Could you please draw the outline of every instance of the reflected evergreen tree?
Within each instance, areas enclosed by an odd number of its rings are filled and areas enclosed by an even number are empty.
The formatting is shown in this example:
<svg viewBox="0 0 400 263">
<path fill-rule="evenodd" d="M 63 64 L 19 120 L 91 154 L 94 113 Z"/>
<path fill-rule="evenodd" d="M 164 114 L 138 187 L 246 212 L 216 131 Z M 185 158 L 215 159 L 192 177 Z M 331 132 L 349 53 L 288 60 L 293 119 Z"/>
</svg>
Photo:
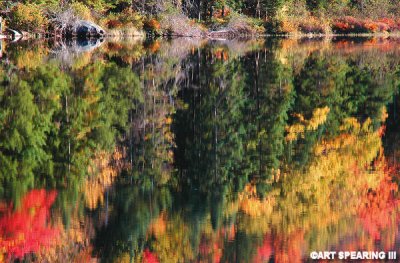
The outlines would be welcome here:
<svg viewBox="0 0 400 263">
<path fill-rule="evenodd" d="M 185 105 L 183 110 L 178 110 L 174 117 L 173 129 L 175 130 L 177 147 L 175 153 L 179 179 L 182 184 L 205 191 L 214 186 L 226 184 L 232 184 L 234 178 L 234 172 L 239 170 L 243 157 L 244 150 L 243 137 L 246 131 L 242 122 L 242 110 L 246 97 L 243 91 L 245 77 L 238 61 L 219 61 L 211 49 L 205 49 L 200 57 L 196 56 L 191 57 L 198 66 L 194 68 L 196 77 L 188 81 L 182 88 L 179 95 Z"/>
<path fill-rule="evenodd" d="M 103 262 L 112 262 L 125 253 L 129 253 L 132 259 L 138 256 L 144 249 L 148 245 L 147 240 L 148 227 L 153 219 L 157 217 L 161 211 L 170 208 L 172 200 L 169 190 L 165 188 L 151 192 L 147 191 L 143 191 L 137 188 L 118 186 L 118 191 L 114 192 L 110 197 L 110 201 L 113 205 L 113 211 L 109 219 L 108 224 L 97 230 L 96 238 L 94 242 L 95 248 L 94 253 L 101 256 Z"/>
<path fill-rule="evenodd" d="M 246 158 L 248 159 L 246 163 L 246 173 L 250 174 L 252 178 L 258 178 L 264 180 L 271 178 L 271 172 L 278 169 L 281 163 L 280 161 L 283 154 L 285 142 L 285 129 L 294 98 L 293 87 L 293 76 L 291 68 L 287 65 L 282 64 L 275 56 L 275 51 L 279 46 L 280 42 L 271 42 L 267 44 L 270 50 L 256 52 L 246 57 L 246 70 L 249 74 L 247 81 L 246 90 L 250 97 L 247 101 L 243 122 L 248 125 L 246 143 Z"/>
</svg>

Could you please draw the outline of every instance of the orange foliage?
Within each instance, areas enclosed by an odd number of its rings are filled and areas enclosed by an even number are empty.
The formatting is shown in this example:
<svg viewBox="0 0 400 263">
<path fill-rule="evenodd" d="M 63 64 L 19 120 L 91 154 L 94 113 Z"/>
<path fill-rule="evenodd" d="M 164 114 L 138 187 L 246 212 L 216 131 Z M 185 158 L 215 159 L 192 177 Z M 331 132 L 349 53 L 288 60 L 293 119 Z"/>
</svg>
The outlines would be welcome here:
<svg viewBox="0 0 400 263">
<path fill-rule="evenodd" d="M 161 45 L 160 46 L 160 41 L 157 40 L 153 42 L 148 46 L 148 48 L 151 53 L 155 53 L 159 50 Z"/>
<path fill-rule="evenodd" d="M 244 192 L 239 194 L 240 208 L 244 213 L 250 216 L 257 217 L 255 216 L 267 215 L 271 213 L 273 208 L 274 203 L 274 199 L 271 198 L 261 199 L 257 196 L 256 189 L 257 188 L 253 185 L 248 184 L 245 188 Z"/>
<path fill-rule="evenodd" d="M 228 51 L 223 49 L 224 48 L 218 48 L 216 51 L 215 49 L 214 56 L 219 60 L 227 61 L 229 59 L 229 55 Z"/>
<path fill-rule="evenodd" d="M 111 29 L 115 28 L 119 28 L 123 26 L 123 25 L 119 20 L 115 19 L 110 19 L 112 20 L 107 21 L 106 26 Z"/>
<path fill-rule="evenodd" d="M 286 263 L 291 263 L 302 262 L 302 249 L 304 245 L 304 235 L 303 231 L 299 230 L 299 231 L 293 233 L 287 236 L 278 236 L 274 237 L 273 241 L 273 245 L 275 258 L 275 262 Z"/>
<path fill-rule="evenodd" d="M 228 16 L 232 13 L 231 12 L 230 8 L 225 6 L 225 7 L 222 8 L 214 11 L 213 16 L 213 17 L 218 18 L 222 18 L 226 16 Z"/>
<path fill-rule="evenodd" d="M 154 18 L 149 20 L 148 20 L 144 22 L 144 27 L 151 31 L 156 31 L 160 29 L 161 27 L 160 23 L 155 19 Z"/>
<path fill-rule="evenodd" d="M 301 32 L 306 33 L 324 33 L 325 31 L 324 25 L 321 20 L 315 17 L 311 16 L 306 19 L 300 21 L 299 28 Z"/>
<path fill-rule="evenodd" d="M 121 50 L 125 48 L 121 43 L 112 42 L 108 42 L 107 44 L 107 48 L 109 52 L 113 51 L 117 51 Z"/>
<path fill-rule="evenodd" d="M 152 223 L 150 224 L 149 231 L 151 233 L 156 237 L 158 237 L 162 235 L 166 232 L 167 224 L 166 216 L 165 213 L 161 213 L 161 214 L 158 218 L 154 219 Z"/>
<path fill-rule="evenodd" d="M 399 26 L 399 22 L 393 19 L 389 18 L 383 18 L 376 20 L 366 20 L 354 18 L 355 17 L 345 16 L 347 17 L 340 18 L 334 21 L 332 25 L 333 30 L 338 33 L 370 33 L 390 31 L 398 31 L 400 27 Z"/>
</svg>

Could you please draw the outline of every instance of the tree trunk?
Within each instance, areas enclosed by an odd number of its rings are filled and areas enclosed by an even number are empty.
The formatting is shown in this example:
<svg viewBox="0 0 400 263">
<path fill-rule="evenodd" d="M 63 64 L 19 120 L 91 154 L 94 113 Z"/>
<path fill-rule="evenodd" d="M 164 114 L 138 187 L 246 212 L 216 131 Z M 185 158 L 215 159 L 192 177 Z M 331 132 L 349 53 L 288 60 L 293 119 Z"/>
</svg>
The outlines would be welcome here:
<svg viewBox="0 0 400 263">
<path fill-rule="evenodd" d="M 260 1 L 260 0 L 257 1 L 256 10 L 256 16 L 258 16 L 259 20 L 261 16 Z"/>
<path fill-rule="evenodd" d="M 201 0 L 198 0 L 198 6 L 197 4 L 198 14 L 198 20 L 200 23 L 201 19 Z"/>
</svg>

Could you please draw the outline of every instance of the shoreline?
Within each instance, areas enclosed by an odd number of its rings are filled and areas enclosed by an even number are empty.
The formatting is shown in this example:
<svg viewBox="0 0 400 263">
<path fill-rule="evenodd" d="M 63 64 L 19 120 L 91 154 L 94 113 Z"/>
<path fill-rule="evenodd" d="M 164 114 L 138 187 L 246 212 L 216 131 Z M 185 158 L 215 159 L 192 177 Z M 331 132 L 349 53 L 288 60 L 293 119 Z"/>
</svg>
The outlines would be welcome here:
<svg viewBox="0 0 400 263">
<path fill-rule="evenodd" d="M 329 38 L 339 37 L 356 38 L 381 37 L 391 37 L 400 38 L 400 32 L 389 32 L 381 33 L 383 32 L 371 33 L 350 33 L 346 34 L 332 33 L 325 34 L 319 33 L 299 33 L 277 34 L 235 34 L 230 32 L 222 33 L 219 31 L 212 31 L 199 35 L 172 34 L 156 36 L 149 34 L 144 31 L 134 30 L 125 30 L 106 32 L 103 36 L 97 37 L 69 37 L 55 36 L 49 33 L 24 33 L 20 38 L 13 38 L 13 36 L 9 34 L 0 34 L 0 40 L 19 40 L 46 39 L 60 39 L 64 40 L 85 39 L 109 39 L 114 38 L 118 39 L 131 38 L 154 39 L 161 38 L 167 39 L 180 38 L 207 39 L 214 40 L 223 40 L 246 39 L 269 38 L 298 38 L 296 39 Z"/>
</svg>

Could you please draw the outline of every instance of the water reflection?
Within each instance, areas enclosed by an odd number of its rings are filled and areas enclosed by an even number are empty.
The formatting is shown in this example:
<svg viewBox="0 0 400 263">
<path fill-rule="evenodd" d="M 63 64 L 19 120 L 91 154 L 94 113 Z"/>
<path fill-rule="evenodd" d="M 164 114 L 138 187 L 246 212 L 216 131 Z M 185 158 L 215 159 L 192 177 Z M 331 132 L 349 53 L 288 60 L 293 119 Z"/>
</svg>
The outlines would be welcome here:
<svg viewBox="0 0 400 263">
<path fill-rule="evenodd" d="M 28 253 L 34 253 L 49 246 L 58 239 L 59 231 L 56 227 L 52 227 L 47 224 L 50 218 L 50 208 L 53 204 L 57 195 L 57 191 L 35 190 L 31 190 L 22 198 L 20 206 L 16 208 L 11 204 L 2 203 L 2 216 L 0 220 L 1 242 L 0 246 L 2 253 L 2 260 L 21 259 Z"/>
<path fill-rule="evenodd" d="M 397 131 L 399 39 L 337 39 L 312 40 L 290 39 L 258 39 L 247 41 L 210 41 L 190 39 L 167 41 L 106 41 L 78 49 L 74 45 L 46 42 L 4 43 L 0 69 L 0 196 L 0 250 L 4 260 L 69 261 L 85 262 L 94 258 L 107 262 L 299 262 L 308 260 L 309 251 L 318 250 L 394 250 L 399 241 L 399 212 Z"/>
</svg>

